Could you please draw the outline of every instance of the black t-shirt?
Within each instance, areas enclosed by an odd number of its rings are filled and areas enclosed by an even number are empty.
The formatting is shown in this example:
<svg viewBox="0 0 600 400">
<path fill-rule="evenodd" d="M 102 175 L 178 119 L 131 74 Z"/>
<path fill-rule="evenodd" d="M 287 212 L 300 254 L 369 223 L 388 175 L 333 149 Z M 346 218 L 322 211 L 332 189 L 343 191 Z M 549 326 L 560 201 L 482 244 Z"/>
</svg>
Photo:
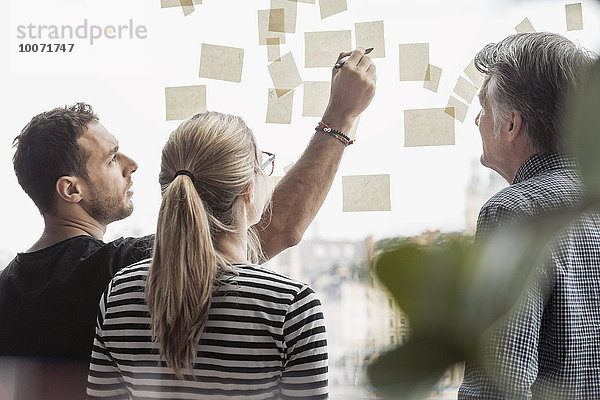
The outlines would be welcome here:
<svg viewBox="0 0 600 400">
<path fill-rule="evenodd" d="M 38 251 L 18 254 L 0 274 L 0 357 L 13 357 L 68 361 L 87 365 L 91 353 L 96 316 L 100 297 L 115 273 L 122 268 L 151 256 L 154 235 L 138 238 L 123 238 L 107 243 L 89 236 L 77 236 Z"/>
</svg>

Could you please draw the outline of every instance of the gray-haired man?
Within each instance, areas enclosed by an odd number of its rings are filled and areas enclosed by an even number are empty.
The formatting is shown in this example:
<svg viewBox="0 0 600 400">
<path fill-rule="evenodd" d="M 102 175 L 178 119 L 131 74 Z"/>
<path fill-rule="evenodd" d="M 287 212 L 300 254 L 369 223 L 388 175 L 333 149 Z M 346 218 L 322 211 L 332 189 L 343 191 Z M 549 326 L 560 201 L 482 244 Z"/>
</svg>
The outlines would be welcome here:
<svg viewBox="0 0 600 400">
<path fill-rule="evenodd" d="M 593 62 L 593 57 L 564 37 L 549 33 L 515 34 L 496 44 L 490 44 L 477 54 L 475 64 L 486 76 L 479 96 L 482 108 L 476 120 L 482 138 L 483 148 L 481 163 L 502 175 L 511 185 L 493 196 L 484 206 L 479 214 L 476 237 L 478 242 L 502 225 L 514 220 L 576 205 L 583 197 L 583 188 L 572 160 L 564 154 L 561 122 L 565 112 L 567 96 L 582 71 Z M 494 329 L 485 340 L 482 349 L 483 361 L 494 373 L 475 362 L 466 362 L 464 382 L 459 392 L 459 399 L 600 398 L 600 219 L 598 214 L 587 214 L 560 237 L 556 246 L 551 249 L 550 268 L 539 268 L 539 279 L 526 292 L 525 305 Z"/>
</svg>

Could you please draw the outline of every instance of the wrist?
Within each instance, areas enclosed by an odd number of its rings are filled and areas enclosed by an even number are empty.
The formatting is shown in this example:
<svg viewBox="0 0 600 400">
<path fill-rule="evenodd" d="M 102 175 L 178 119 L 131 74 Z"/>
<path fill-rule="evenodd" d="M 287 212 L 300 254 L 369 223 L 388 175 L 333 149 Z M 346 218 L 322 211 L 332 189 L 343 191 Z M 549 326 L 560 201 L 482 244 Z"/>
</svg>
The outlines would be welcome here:
<svg viewBox="0 0 600 400">
<path fill-rule="evenodd" d="M 334 112 L 329 110 L 329 109 L 325 111 L 321 120 L 330 127 L 338 131 L 340 131 L 346 134 L 350 131 L 357 116 L 351 116 L 347 113 Z"/>
<path fill-rule="evenodd" d="M 349 145 L 354 143 L 354 140 L 351 139 L 341 131 L 336 130 L 332 128 L 327 124 L 321 121 L 315 129 L 326 133 L 337 139 L 339 141 L 346 147 Z"/>
</svg>

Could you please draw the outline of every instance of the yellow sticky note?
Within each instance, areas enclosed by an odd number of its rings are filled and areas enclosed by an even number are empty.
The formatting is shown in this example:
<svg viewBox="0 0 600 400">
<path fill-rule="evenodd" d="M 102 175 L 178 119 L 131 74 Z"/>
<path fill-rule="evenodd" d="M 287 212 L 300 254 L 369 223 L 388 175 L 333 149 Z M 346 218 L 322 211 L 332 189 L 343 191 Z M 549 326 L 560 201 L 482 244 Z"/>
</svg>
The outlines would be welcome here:
<svg viewBox="0 0 600 400">
<path fill-rule="evenodd" d="M 427 81 L 431 79 L 428 74 L 429 64 L 429 43 L 415 43 L 413 44 L 400 44 L 399 47 L 400 71 L 400 81 Z"/>
<path fill-rule="evenodd" d="M 280 43 L 279 38 L 267 38 L 267 47 L 268 61 L 271 62 L 275 61 L 281 57 L 280 52 Z"/>
<path fill-rule="evenodd" d="M 296 29 L 297 9 L 297 2 L 288 0 L 271 0 L 271 3 L 269 17 L 269 31 L 276 32 L 280 32 L 295 33 Z"/>
<path fill-rule="evenodd" d="M 268 30 L 271 32 L 285 32 L 285 9 L 281 8 L 274 9 L 269 9 L 269 19 Z"/>
<path fill-rule="evenodd" d="M 405 147 L 425 146 L 455 145 L 455 127 L 454 118 L 446 113 L 446 108 L 433 108 L 431 109 L 426 109 L 404 110 L 404 123 L 405 137 L 404 143 Z"/>
<path fill-rule="evenodd" d="M 458 99 L 452 96 L 450 96 L 447 107 L 445 111 L 447 114 L 461 122 L 464 122 L 469 106 L 465 104 Z"/>
<path fill-rule="evenodd" d="M 229 47 L 202 43 L 201 50 L 201 55 L 199 75 L 201 77 L 240 83 L 242 74 L 244 54 L 244 50 L 240 48 Z"/>
<path fill-rule="evenodd" d="M 182 5 L 179 0 L 161 0 L 161 8 L 166 8 L 181 7 Z M 202 0 L 191 0 L 192 4 L 195 5 L 202 4 Z"/>
<path fill-rule="evenodd" d="M 322 19 L 347 10 L 347 4 L 346 0 L 319 0 L 320 11 L 321 15 L 321 19 Z"/>
<path fill-rule="evenodd" d="M 471 60 L 471 61 L 464 71 L 465 75 L 470 79 L 473 84 L 479 88 L 482 86 L 485 77 L 483 73 L 482 73 L 475 67 L 474 60 Z"/>
<path fill-rule="evenodd" d="M 185 17 L 195 11 L 194 6 L 192 2 L 192 0 L 179 0 L 180 4 L 184 14 Z"/>
<path fill-rule="evenodd" d="M 474 97 L 477 92 L 478 88 L 474 85 L 462 77 L 459 78 L 455 86 L 453 91 L 459 96 L 463 99 L 469 104 L 471 104 Z"/>
<path fill-rule="evenodd" d="M 430 79 L 425 81 L 423 87 L 427 89 L 437 93 L 437 92 L 439 85 L 441 79 L 442 69 L 436 66 L 430 64 L 429 67 L 428 71 Z"/>
<path fill-rule="evenodd" d="M 574 3 L 572 4 L 566 4 L 565 7 L 566 21 L 567 27 L 567 31 L 580 30 L 584 30 L 583 26 L 582 3 Z"/>
<path fill-rule="evenodd" d="M 299 86 L 302 84 L 302 80 L 298 71 L 295 61 L 291 52 L 289 52 L 279 59 L 267 66 L 272 79 L 277 95 L 281 96 Z"/>
<path fill-rule="evenodd" d="M 385 211 L 391 211 L 390 180 L 390 175 L 385 174 L 379 175 L 368 175 L 342 176 L 343 200 L 343 212 Z"/>
<path fill-rule="evenodd" d="M 523 33 L 536 32 L 533 26 L 527 17 L 524 20 L 516 26 L 515 29 L 518 33 Z"/>
<path fill-rule="evenodd" d="M 325 111 L 329 101 L 330 91 L 330 81 L 304 81 L 303 104 L 303 116 L 312 117 L 322 117 Z"/>
<path fill-rule="evenodd" d="M 340 31 L 305 32 L 305 68 L 318 67 L 334 67 L 340 53 L 350 51 L 352 46 L 351 35 L 351 30 L 344 30 Z"/>
<path fill-rule="evenodd" d="M 165 89 L 166 116 L 166 120 L 184 120 L 198 113 L 204 112 L 207 110 L 206 101 L 206 85 L 197 85 L 195 86 L 167 87 Z"/>
<path fill-rule="evenodd" d="M 269 89 L 268 94 L 268 103 L 266 119 L 266 123 L 290 124 L 291 122 L 293 106 L 293 98 L 294 92 L 293 90 L 279 97 L 275 89 Z"/>
<path fill-rule="evenodd" d="M 369 48 L 373 48 L 372 52 L 368 56 L 372 58 L 381 58 L 385 57 L 384 23 L 383 21 L 372 21 L 374 22 L 355 23 L 355 34 L 357 47 Z"/>
<path fill-rule="evenodd" d="M 267 39 L 274 38 L 279 39 L 279 44 L 285 44 L 285 33 L 277 32 L 273 32 L 269 31 L 269 20 L 270 10 L 258 10 L 258 27 L 259 41 L 259 45 L 267 45 Z"/>
</svg>

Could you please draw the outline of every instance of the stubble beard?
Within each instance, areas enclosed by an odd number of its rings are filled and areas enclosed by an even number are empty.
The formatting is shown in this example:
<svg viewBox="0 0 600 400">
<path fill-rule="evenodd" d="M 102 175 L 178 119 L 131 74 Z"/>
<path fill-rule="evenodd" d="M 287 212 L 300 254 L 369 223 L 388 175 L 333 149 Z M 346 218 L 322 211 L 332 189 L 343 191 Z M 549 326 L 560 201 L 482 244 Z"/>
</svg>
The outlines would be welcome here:
<svg viewBox="0 0 600 400">
<path fill-rule="evenodd" d="M 125 218 L 131 215 L 133 211 L 133 204 L 130 200 L 127 204 L 123 200 L 126 194 L 119 196 L 115 196 L 110 193 L 100 190 L 90 182 L 90 196 L 89 211 L 90 216 L 103 225 L 107 225 L 111 223 Z"/>
</svg>

